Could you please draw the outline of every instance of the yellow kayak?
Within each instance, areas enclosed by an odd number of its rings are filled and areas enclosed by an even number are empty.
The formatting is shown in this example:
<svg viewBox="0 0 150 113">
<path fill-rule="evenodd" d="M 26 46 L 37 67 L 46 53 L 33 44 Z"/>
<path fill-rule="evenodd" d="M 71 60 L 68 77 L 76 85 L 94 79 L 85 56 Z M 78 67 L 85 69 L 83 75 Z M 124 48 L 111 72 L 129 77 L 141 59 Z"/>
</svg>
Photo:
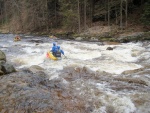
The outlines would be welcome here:
<svg viewBox="0 0 150 113">
<path fill-rule="evenodd" d="M 53 55 L 51 52 L 47 52 L 47 57 L 53 60 L 58 60 L 58 58 L 54 56 Z"/>
<path fill-rule="evenodd" d="M 20 39 L 18 40 L 19 39 L 14 39 L 15 43 L 17 41 L 22 41 Z"/>
<path fill-rule="evenodd" d="M 50 38 L 57 38 L 57 37 L 52 35 L 50 36 L 48 37 Z"/>
<path fill-rule="evenodd" d="M 15 43 L 17 41 L 21 41 L 21 40 L 20 36 L 16 36 L 14 39 Z"/>
</svg>

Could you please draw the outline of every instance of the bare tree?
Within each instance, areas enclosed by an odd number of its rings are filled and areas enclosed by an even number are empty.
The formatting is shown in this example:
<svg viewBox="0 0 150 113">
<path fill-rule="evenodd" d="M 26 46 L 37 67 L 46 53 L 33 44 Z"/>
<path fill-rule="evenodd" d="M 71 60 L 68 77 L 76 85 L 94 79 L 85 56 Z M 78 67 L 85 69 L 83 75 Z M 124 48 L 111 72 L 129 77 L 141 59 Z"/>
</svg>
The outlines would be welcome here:
<svg viewBox="0 0 150 113">
<path fill-rule="evenodd" d="M 105 0 L 104 5 L 105 3 L 105 13 L 106 11 L 107 12 L 108 8 L 107 10 L 107 1 Z M 107 13 L 106 13 L 105 14 L 105 23 L 107 20 Z"/>
<path fill-rule="evenodd" d="M 108 26 L 110 26 L 110 4 L 109 0 L 108 1 Z"/>
<path fill-rule="evenodd" d="M 118 13 L 117 15 L 118 11 L 117 13 L 117 7 L 115 5 L 115 12 L 116 20 L 116 24 L 118 24 Z"/>
<path fill-rule="evenodd" d="M 1 24 L 4 24 L 4 1 L 2 0 L 0 2 L 0 16 Z"/>
<path fill-rule="evenodd" d="M 86 0 L 84 0 L 84 30 L 86 30 Z"/>
<path fill-rule="evenodd" d="M 127 20 L 128 14 L 127 16 L 128 12 L 128 0 L 125 0 L 126 4 L 125 12 L 126 18 L 126 23 L 125 21 L 126 25 L 126 29 L 127 27 Z"/>
<path fill-rule="evenodd" d="M 123 7 L 122 9 L 123 0 L 120 0 L 120 27 L 122 31 L 122 26 L 123 28 L 122 23 L 122 11 Z"/>
<path fill-rule="evenodd" d="M 81 27 L 80 24 L 81 26 L 80 19 L 80 0 L 78 0 L 78 30 L 79 34 L 81 31 Z"/>
</svg>

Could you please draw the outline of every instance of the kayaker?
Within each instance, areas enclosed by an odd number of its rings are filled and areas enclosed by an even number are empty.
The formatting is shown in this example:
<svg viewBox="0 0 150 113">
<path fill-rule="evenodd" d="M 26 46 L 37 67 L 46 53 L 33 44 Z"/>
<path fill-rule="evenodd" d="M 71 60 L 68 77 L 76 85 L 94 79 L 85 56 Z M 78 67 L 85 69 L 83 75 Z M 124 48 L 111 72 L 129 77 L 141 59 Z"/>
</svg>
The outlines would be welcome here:
<svg viewBox="0 0 150 113">
<path fill-rule="evenodd" d="M 60 46 L 57 46 L 58 50 L 56 53 L 57 54 L 58 51 L 58 55 L 55 56 L 57 56 L 61 57 L 61 54 L 65 55 L 64 54 L 64 52 L 61 48 L 60 50 Z"/>
<path fill-rule="evenodd" d="M 60 46 L 57 46 L 57 50 L 53 55 L 56 57 L 61 57 L 61 53 L 62 54 L 64 55 L 64 51 L 60 49 Z"/>
<path fill-rule="evenodd" d="M 54 56 L 56 56 L 56 52 L 58 51 L 58 48 L 55 42 L 53 42 L 53 46 L 51 51 Z"/>
<path fill-rule="evenodd" d="M 65 55 L 64 54 L 64 52 L 61 48 L 60 50 L 60 46 L 56 46 L 58 45 L 54 42 L 53 41 L 53 46 L 51 51 L 53 55 L 53 56 L 57 57 L 61 57 L 61 54 Z"/>
</svg>

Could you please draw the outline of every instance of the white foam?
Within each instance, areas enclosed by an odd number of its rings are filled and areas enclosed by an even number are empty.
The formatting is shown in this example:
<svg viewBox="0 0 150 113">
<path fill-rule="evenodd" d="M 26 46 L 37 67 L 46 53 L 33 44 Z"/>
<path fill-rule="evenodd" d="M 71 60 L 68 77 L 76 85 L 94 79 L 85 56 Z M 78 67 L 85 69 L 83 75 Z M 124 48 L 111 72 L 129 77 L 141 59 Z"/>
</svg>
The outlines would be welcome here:
<svg viewBox="0 0 150 113">
<path fill-rule="evenodd" d="M 99 57 L 101 56 L 101 53 L 98 51 L 91 51 L 93 52 L 83 51 L 85 52 L 74 53 L 68 56 L 71 57 L 73 59 L 86 60 L 87 60 Z"/>
<path fill-rule="evenodd" d="M 18 59 L 20 59 L 19 61 L 22 66 L 41 65 L 44 69 L 53 68 L 57 70 L 62 70 L 64 66 L 70 65 L 72 63 L 76 63 L 77 65 L 81 65 L 86 66 L 92 70 L 95 71 L 103 71 L 114 74 L 120 74 L 125 71 L 128 70 L 132 70 L 137 69 L 143 67 L 134 63 L 140 58 L 141 54 L 145 49 L 141 47 L 141 43 L 136 43 L 138 44 L 131 43 L 119 45 L 106 45 L 100 46 L 96 44 L 92 44 L 79 42 L 63 41 L 65 42 L 59 44 L 62 50 L 64 50 L 65 54 L 68 58 L 60 60 L 59 61 L 55 61 L 49 60 L 51 62 L 44 62 L 46 58 L 46 52 L 50 50 L 52 46 L 52 43 L 42 43 L 38 45 L 36 47 L 34 43 L 20 42 L 21 43 L 20 50 L 25 52 L 27 54 L 23 54 L 14 58 L 14 61 L 18 61 Z M 147 59 L 148 57 L 149 53 L 143 53 L 141 57 L 145 56 Z M 112 47 L 115 49 L 111 51 L 107 50 L 106 51 L 107 47 Z M 102 58 L 100 57 L 104 57 L 105 60 L 95 60 L 95 58 Z M 25 48 L 21 48 L 22 45 Z M 136 54 L 133 57 L 132 54 Z"/>
<path fill-rule="evenodd" d="M 39 53 L 41 52 L 41 49 L 39 48 L 35 48 L 27 47 L 22 49 L 24 50 L 24 51 L 29 54 L 32 53 L 36 53 L 34 52 Z"/>
<path fill-rule="evenodd" d="M 124 97 L 120 98 L 117 98 L 111 99 L 111 105 L 115 108 L 115 112 L 118 113 L 130 113 L 135 111 L 136 109 L 130 98 Z"/>
<path fill-rule="evenodd" d="M 107 113 L 106 111 L 106 109 L 107 111 L 106 106 L 112 107 L 112 111 L 110 112 L 119 113 L 131 113 L 136 111 L 136 107 L 135 106 L 129 97 L 125 96 L 120 96 L 116 94 L 110 93 L 112 92 L 106 91 L 108 92 L 104 92 L 107 94 L 104 94 L 101 96 L 97 98 L 97 99 L 103 104 L 98 107 L 100 108 L 95 109 L 93 113 L 100 113 L 102 112 Z"/>
</svg>

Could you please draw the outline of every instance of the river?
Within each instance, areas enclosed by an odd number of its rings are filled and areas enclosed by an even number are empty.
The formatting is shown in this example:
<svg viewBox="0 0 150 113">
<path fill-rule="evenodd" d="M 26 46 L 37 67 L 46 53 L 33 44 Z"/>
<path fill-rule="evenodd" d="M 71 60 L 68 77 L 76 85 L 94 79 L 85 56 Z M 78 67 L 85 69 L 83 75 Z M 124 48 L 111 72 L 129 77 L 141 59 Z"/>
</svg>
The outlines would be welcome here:
<svg viewBox="0 0 150 113">
<path fill-rule="evenodd" d="M 63 79 L 64 84 L 69 84 L 69 88 L 70 86 L 76 95 L 76 93 L 87 100 L 87 102 L 92 102 L 93 108 L 92 113 L 109 113 L 111 110 L 115 113 L 150 113 L 150 50 L 150 42 L 146 41 L 142 42 L 138 42 L 122 43 L 118 45 L 104 45 L 100 42 L 95 42 L 79 41 L 55 39 L 44 36 L 39 36 L 21 35 L 22 38 L 21 41 L 15 42 L 12 39 L 16 36 L 12 34 L 0 34 L 0 47 L 2 51 L 6 54 L 7 61 L 12 63 L 17 70 L 19 70 L 26 67 L 27 68 L 33 65 L 37 65 L 45 69 L 45 73 L 49 76 L 49 80 L 58 79 Z M 65 53 L 61 60 L 55 61 L 51 60 L 46 57 L 46 53 L 51 49 L 53 41 L 58 43 Z M 113 50 L 105 50 L 109 47 L 113 47 Z"/>
</svg>

